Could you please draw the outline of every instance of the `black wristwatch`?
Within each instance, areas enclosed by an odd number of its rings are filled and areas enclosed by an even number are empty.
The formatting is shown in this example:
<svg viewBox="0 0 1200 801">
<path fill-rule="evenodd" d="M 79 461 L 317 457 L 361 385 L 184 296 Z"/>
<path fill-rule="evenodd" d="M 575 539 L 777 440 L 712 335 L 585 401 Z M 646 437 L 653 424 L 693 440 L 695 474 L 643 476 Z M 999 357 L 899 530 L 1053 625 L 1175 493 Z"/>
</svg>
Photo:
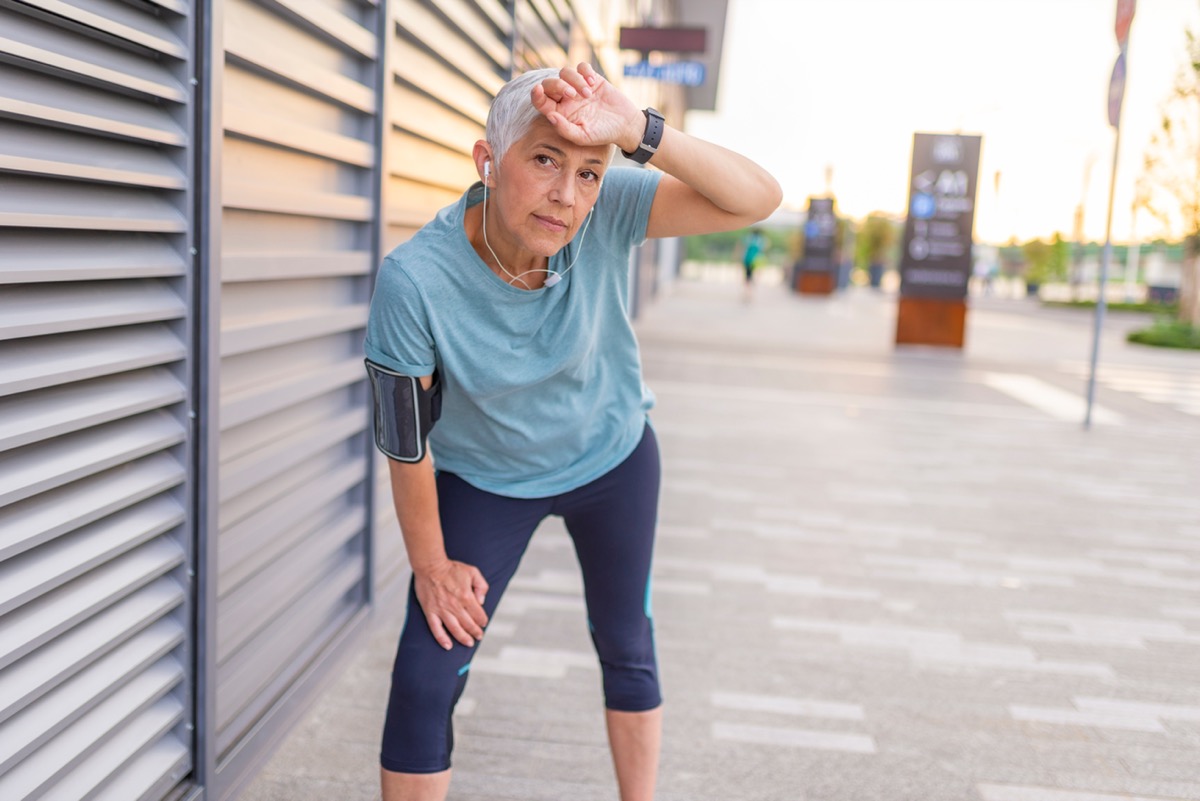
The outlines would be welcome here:
<svg viewBox="0 0 1200 801">
<path fill-rule="evenodd" d="M 660 112 L 653 108 L 648 107 L 642 111 L 646 118 L 646 127 L 639 147 L 633 152 L 621 151 L 625 157 L 640 164 L 645 164 L 656 152 L 661 141 L 664 129 L 664 117 Z"/>
</svg>

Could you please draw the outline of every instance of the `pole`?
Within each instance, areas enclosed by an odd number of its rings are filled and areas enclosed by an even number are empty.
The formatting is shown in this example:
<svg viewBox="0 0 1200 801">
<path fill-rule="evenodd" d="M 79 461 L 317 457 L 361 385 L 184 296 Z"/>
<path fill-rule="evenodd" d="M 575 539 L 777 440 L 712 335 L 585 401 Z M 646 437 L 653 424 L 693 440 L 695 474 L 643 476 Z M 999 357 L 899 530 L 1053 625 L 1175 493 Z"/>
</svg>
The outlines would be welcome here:
<svg viewBox="0 0 1200 801">
<path fill-rule="evenodd" d="M 1099 293 L 1095 309 L 1095 318 L 1094 333 L 1087 393 L 1087 403 L 1083 429 L 1090 430 L 1095 392 L 1096 376 L 1101 333 L 1106 310 L 1106 286 L 1112 250 L 1111 229 L 1120 141 L 1120 126 L 1116 125 L 1109 193 L 1106 218 L 1106 233 L 1099 279 Z"/>
</svg>

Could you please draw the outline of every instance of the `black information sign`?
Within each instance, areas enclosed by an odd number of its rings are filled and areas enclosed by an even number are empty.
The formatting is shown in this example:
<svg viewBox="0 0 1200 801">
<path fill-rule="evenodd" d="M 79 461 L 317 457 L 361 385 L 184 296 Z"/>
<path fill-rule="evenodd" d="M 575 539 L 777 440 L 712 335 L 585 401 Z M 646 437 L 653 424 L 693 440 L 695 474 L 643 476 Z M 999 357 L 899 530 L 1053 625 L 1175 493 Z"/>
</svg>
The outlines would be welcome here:
<svg viewBox="0 0 1200 801">
<path fill-rule="evenodd" d="M 966 297 L 972 265 L 973 223 L 981 140 L 980 136 L 916 133 L 914 140 L 910 189 L 900 268 L 901 276 L 901 295 L 906 296 L 957 300 Z"/>
<path fill-rule="evenodd" d="M 837 220 L 834 211 L 834 200 L 830 198 L 810 197 L 808 201 L 808 208 L 805 226 L 804 252 L 801 267 L 804 272 L 833 272 L 836 268 L 836 244 Z"/>
</svg>

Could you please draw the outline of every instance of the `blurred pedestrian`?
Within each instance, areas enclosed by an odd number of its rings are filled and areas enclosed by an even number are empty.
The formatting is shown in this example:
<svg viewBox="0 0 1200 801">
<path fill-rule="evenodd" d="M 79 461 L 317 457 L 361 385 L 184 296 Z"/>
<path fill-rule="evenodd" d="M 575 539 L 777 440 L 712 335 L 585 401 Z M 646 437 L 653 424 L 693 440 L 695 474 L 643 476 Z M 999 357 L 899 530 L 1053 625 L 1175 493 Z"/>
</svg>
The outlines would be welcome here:
<svg viewBox="0 0 1200 801">
<path fill-rule="evenodd" d="M 754 271 L 761 261 L 767 247 L 767 241 L 761 228 L 756 227 L 751 229 L 744 239 L 743 246 L 742 261 L 744 272 L 744 282 L 743 299 L 749 301 L 752 297 Z"/>
</svg>

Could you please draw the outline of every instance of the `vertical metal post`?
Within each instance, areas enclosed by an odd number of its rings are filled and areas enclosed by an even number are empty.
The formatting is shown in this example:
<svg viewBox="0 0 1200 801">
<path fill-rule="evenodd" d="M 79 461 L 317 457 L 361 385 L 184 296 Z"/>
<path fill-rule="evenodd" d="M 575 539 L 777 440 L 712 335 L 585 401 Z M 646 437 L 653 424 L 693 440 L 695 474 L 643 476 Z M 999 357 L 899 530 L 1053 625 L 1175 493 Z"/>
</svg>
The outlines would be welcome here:
<svg viewBox="0 0 1200 801">
<path fill-rule="evenodd" d="M 1106 286 L 1112 250 L 1111 229 L 1120 142 L 1120 127 L 1118 124 L 1115 136 L 1106 220 L 1106 232 L 1099 279 L 1099 294 L 1096 305 L 1093 344 L 1091 354 L 1089 378 L 1087 392 L 1087 402 L 1083 428 L 1088 431 L 1091 426 L 1095 392 L 1096 376 L 1101 335 L 1106 309 Z"/>
<path fill-rule="evenodd" d="M 218 559 L 219 466 L 217 455 L 219 442 L 220 366 L 221 222 L 222 218 L 221 159 L 223 148 L 223 0 L 206 0 L 196 4 L 198 14 L 196 156 L 197 202 L 195 208 L 197 250 L 193 346 L 196 416 L 193 470 L 196 484 L 195 533 L 196 538 L 195 639 L 196 778 L 210 799 L 216 797 L 217 785 L 216 695 L 217 689 L 216 643 Z"/>
</svg>

